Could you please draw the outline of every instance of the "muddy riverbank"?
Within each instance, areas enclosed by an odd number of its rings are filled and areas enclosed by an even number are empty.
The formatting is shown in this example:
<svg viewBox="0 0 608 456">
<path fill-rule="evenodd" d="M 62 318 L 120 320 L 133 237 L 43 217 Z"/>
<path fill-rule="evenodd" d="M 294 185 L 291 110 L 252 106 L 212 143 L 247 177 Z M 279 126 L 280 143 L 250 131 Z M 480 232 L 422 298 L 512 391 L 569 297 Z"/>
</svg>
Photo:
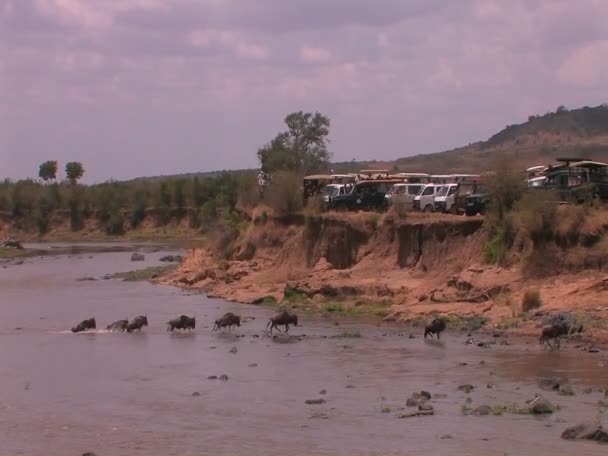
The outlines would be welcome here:
<svg viewBox="0 0 608 456">
<path fill-rule="evenodd" d="M 94 451 L 100 455 L 237 455 L 244 454 L 399 455 L 429 453 L 464 455 L 501 455 L 508 454 L 565 455 L 577 450 L 590 455 L 603 454 L 607 448 L 596 444 L 566 442 L 559 437 L 566 427 L 598 418 L 608 378 L 607 359 L 603 353 L 582 353 L 569 344 L 560 352 L 546 352 L 533 340 L 501 338 L 487 348 L 465 343 L 468 335 L 450 330 L 440 342 L 423 341 L 420 331 L 397 323 L 367 324 L 347 318 L 303 316 L 300 327 L 291 329 L 291 336 L 270 337 L 264 330 L 272 308 L 231 303 L 165 286 L 109 280 L 77 281 L 82 276 L 98 278 L 110 273 L 134 269 L 130 249 L 118 252 L 49 256 L 27 259 L 23 264 L 0 270 L 0 374 L 0 455 L 66 455 Z M 139 334 L 111 334 L 102 330 L 87 334 L 71 334 L 68 327 L 93 315 L 101 328 L 114 320 L 146 313 L 151 325 Z M 522 407 L 539 392 L 560 408 L 553 414 L 541 417 L 508 413 L 486 416 L 463 415 L 467 409 L 485 405 L 495 408 Z M 433 416 L 397 418 L 411 410 L 405 403 L 410 394 L 423 389 L 432 393 Z M 227 311 L 238 312 L 248 320 L 232 334 L 210 332 L 213 319 Z M 165 322 L 181 313 L 197 317 L 197 330 L 190 334 L 166 334 Z M 556 376 L 573 385 L 574 397 L 540 389 L 540 378 Z M 140 267 L 156 266 L 165 251 L 148 251 Z M 465 383 L 475 387 L 468 395 L 457 388 Z"/>
</svg>

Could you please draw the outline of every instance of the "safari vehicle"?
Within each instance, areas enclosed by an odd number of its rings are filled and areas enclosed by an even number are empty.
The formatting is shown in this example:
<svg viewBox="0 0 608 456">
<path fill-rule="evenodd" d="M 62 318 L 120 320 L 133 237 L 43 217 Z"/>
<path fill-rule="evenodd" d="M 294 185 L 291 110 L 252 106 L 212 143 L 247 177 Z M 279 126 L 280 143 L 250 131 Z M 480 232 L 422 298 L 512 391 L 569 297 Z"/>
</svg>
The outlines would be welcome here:
<svg viewBox="0 0 608 456">
<path fill-rule="evenodd" d="M 340 210 L 385 210 L 388 205 L 385 196 L 390 190 L 395 183 L 390 180 L 379 180 L 363 180 L 356 183 L 348 194 L 332 197 L 328 205 L 329 209 Z"/>
<path fill-rule="evenodd" d="M 475 185 L 473 193 L 469 195 L 466 199 L 465 214 L 468 216 L 474 216 L 478 214 L 484 215 L 487 211 L 490 201 L 490 194 L 489 189 L 484 185 L 479 183 Z"/>
<path fill-rule="evenodd" d="M 527 169 L 526 170 L 527 177 L 526 181 L 529 188 L 536 188 L 542 186 L 546 178 L 545 174 L 548 168 L 547 166 L 540 165 L 538 166 L 534 166 Z"/>
<path fill-rule="evenodd" d="M 420 210 L 426 212 L 433 212 L 435 209 L 435 203 L 434 199 L 442 185 L 434 184 L 427 184 L 422 188 L 420 192 L 415 198 L 413 204 L 415 210 Z"/>
<path fill-rule="evenodd" d="M 334 197 L 338 196 L 342 196 L 348 193 L 351 188 L 351 184 L 331 184 L 324 186 L 321 193 L 325 203 L 329 203 Z"/>
<path fill-rule="evenodd" d="M 400 179 L 405 183 L 420 184 L 426 184 L 431 183 L 431 176 L 426 173 L 398 173 L 391 176 Z"/>
<path fill-rule="evenodd" d="M 420 192 L 420 190 L 426 185 L 422 184 L 398 183 L 392 186 L 392 189 L 385 196 L 389 204 L 403 205 L 403 207 L 409 209 L 413 208 L 413 203 L 415 198 Z"/>
<path fill-rule="evenodd" d="M 608 200 L 608 164 L 589 160 L 584 160 L 569 158 L 557 159 L 564 164 L 554 167 L 549 167 L 546 171 L 546 176 L 540 188 L 544 190 L 548 190 L 556 192 L 561 201 L 581 203 L 594 199 Z"/>
<path fill-rule="evenodd" d="M 454 207 L 450 209 L 452 213 L 459 214 L 464 214 L 466 210 L 467 204 L 467 198 L 471 195 L 476 192 L 476 187 L 481 181 L 481 177 L 471 180 L 462 181 L 458 183 L 456 192 L 454 195 Z"/>
<path fill-rule="evenodd" d="M 303 197 L 305 202 L 309 198 L 320 194 L 325 186 L 332 184 L 354 184 L 357 180 L 356 176 L 349 174 L 330 174 L 326 175 L 321 174 L 317 175 L 313 175 L 305 176 L 303 182 Z"/>
<path fill-rule="evenodd" d="M 458 189 L 458 184 L 452 183 L 453 184 L 442 185 L 435 197 L 435 210 L 439 212 L 451 212 L 455 213 L 456 208 L 455 201 L 455 196 Z"/>
</svg>

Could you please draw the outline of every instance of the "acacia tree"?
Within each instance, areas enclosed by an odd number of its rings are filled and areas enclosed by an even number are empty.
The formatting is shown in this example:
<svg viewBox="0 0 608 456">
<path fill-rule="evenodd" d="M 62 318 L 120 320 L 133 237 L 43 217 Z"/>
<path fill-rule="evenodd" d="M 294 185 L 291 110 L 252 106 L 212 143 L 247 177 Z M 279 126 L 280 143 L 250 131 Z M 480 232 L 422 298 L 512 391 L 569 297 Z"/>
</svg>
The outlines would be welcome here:
<svg viewBox="0 0 608 456">
<path fill-rule="evenodd" d="M 65 171 L 67 179 L 74 185 L 83 175 L 84 171 L 83 165 L 79 162 L 68 162 L 65 167 Z"/>
<path fill-rule="evenodd" d="M 306 113 L 299 111 L 288 115 L 284 120 L 288 131 L 281 132 L 267 144 L 258 150 L 257 154 L 263 171 L 270 172 L 285 170 L 303 172 L 311 172 L 320 170 L 328 164 L 330 158 L 330 154 L 327 148 L 330 123 L 329 118 L 318 112 L 312 113 Z"/>
<path fill-rule="evenodd" d="M 46 182 L 56 179 L 58 165 L 56 161 L 49 160 L 42 163 L 39 167 L 39 177 Z"/>
</svg>

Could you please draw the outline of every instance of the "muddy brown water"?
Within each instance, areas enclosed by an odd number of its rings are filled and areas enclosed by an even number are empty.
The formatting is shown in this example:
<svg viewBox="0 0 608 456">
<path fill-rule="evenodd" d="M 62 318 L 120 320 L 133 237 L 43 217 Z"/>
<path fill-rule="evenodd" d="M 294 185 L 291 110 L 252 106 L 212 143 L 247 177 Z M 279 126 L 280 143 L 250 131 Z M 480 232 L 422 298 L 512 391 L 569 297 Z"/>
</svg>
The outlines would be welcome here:
<svg viewBox="0 0 608 456">
<path fill-rule="evenodd" d="M 93 253 L 85 249 L 74 249 L 74 254 L 27 258 L 23 264 L 0 269 L 0 455 L 79 455 L 88 450 L 101 455 L 411 455 L 427 454 L 480 455 L 606 455 L 606 446 L 560 440 L 564 428 L 600 417 L 596 404 L 604 395 L 598 391 L 585 395 L 583 388 L 608 386 L 608 364 L 604 355 L 584 353 L 571 349 L 549 354 L 533 342 L 484 349 L 464 344 L 466 335 L 449 332 L 440 343 L 408 338 L 411 330 L 392 325 L 377 325 L 346 321 L 337 326 L 323 318 L 303 317 L 302 326 L 290 332 L 300 338 L 268 337 L 264 330 L 271 309 L 225 302 L 163 286 L 107 280 L 79 282 L 75 279 L 160 264 L 157 259 L 168 252 L 149 246 L 144 263 L 131 263 L 129 250 Z M 536 418 L 529 415 L 463 416 L 461 408 L 468 396 L 473 400 L 471 406 L 516 404 L 521 407 L 538 392 L 561 407 L 555 415 Z M 138 334 L 113 334 L 101 330 L 87 334 L 70 334 L 69 327 L 93 315 L 99 325 L 146 313 L 151 325 Z M 422 389 L 432 392 L 435 416 L 398 419 L 408 395 Z M 545 375 L 567 378 L 578 393 L 570 398 L 539 390 L 537 380 Z M 252 318 L 231 334 L 210 332 L 213 320 L 228 310 Z M 166 334 L 164 322 L 182 313 L 197 316 L 197 330 L 190 334 Z M 456 388 L 467 382 L 477 387 L 469 396 Z M 324 404 L 306 405 L 305 400 L 323 398 Z M 207 379 L 227 374 L 228 381 Z"/>
</svg>

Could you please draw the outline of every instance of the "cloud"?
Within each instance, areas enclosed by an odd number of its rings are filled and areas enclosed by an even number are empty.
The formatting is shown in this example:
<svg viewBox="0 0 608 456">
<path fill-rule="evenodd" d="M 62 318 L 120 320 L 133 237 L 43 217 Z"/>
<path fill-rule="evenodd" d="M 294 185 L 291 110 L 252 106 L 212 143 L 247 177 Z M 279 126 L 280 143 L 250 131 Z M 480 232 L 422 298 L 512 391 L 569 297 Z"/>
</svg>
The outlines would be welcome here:
<svg viewBox="0 0 608 456">
<path fill-rule="evenodd" d="M 579 87 L 592 87 L 608 80 L 608 40 L 603 40 L 590 43 L 575 51 L 563 62 L 558 71 L 559 80 L 564 84 Z"/>
<path fill-rule="evenodd" d="M 318 47 L 313 47 L 305 45 L 300 48 L 300 57 L 304 63 L 323 63 L 327 62 L 331 59 L 332 55 L 330 51 L 326 49 Z"/>
<path fill-rule="evenodd" d="M 238 57 L 255 60 L 266 60 L 269 56 L 269 51 L 265 46 L 251 42 L 232 31 L 227 30 L 207 29 L 202 30 L 196 30 L 191 33 L 190 40 L 195 47 L 210 48 L 214 46 L 218 46 L 226 48 L 235 53 Z"/>
<path fill-rule="evenodd" d="M 608 2 L 601 0 L 511 0 L 409 0 L 147 0 L 0 0 L 0 167 L 5 175 L 20 177 L 35 174 L 39 161 L 83 158 L 87 167 L 87 180 L 208 169 L 256 166 L 255 151 L 279 130 L 285 114 L 297 110 L 320 110 L 332 118 L 331 146 L 336 159 L 397 157 L 413 153 L 432 152 L 487 137 L 502 127 L 563 104 L 572 107 L 605 102 L 605 82 L 608 78 L 608 29 L 603 23 L 608 14 Z"/>
</svg>

